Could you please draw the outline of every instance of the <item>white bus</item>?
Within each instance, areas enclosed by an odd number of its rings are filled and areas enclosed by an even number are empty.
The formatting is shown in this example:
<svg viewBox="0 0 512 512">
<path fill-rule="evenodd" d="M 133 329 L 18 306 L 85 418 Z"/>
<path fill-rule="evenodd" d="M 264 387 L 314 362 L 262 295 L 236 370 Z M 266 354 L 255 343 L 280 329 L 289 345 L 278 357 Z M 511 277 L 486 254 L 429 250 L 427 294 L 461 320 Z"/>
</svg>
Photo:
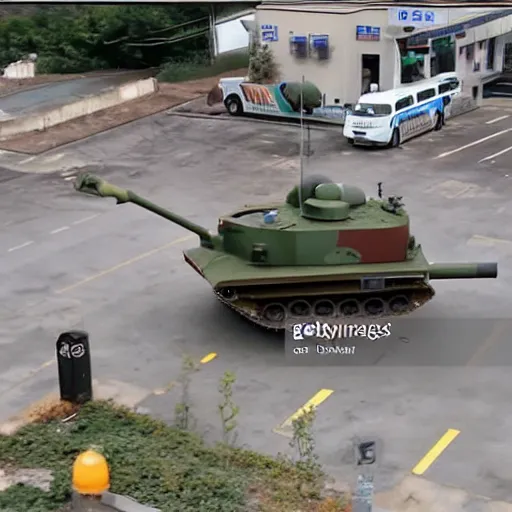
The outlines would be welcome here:
<svg viewBox="0 0 512 512">
<path fill-rule="evenodd" d="M 387 91 L 364 94 L 346 118 L 343 133 L 350 144 L 370 145 L 374 146 L 381 145 L 396 147 L 406 140 L 431 130 L 440 130 L 450 114 L 451 99 L 461 92 L 461 85 L 456 73 L 443 73 L 433 78 L 423 80 Z"/>
</svg>

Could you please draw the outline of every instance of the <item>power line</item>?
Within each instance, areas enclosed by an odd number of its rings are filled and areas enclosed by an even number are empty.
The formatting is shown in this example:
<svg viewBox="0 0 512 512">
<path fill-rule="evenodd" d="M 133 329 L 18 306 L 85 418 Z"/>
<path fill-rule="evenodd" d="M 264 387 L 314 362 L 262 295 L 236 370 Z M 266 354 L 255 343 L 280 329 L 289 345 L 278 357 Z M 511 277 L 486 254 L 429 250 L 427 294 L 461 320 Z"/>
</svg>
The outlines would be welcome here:
<svg viewBox="0 0 512 512">
<path fill-rule="evenodd" d="M 200 18 L 194 20 L 185 22 L 180 24 L 170 26 L 165 28 L 152 31 L 147 33 L 149 35 L 156 34 L 170 30 L 176 29 L 190 25 L 199 23 L 199 22 L 208 20 L 208 16 Z M 109 45 L 114 44 L 128 40 L 133 36 L 123 36 L 115 40 L 102 42 L 105 45 Z"/>
<path fill-rule="evenodd" d="M 194 33 L 185 35 L 181 37 L 173 38 L 158 42 L 150 43 L 142 43 L 144 42 L 136 43 L 126 43 L 126 46 L 137 46 L 150 47 L 162 45 L 167 44 L 172 44 L 178 42 L 205 35 L 209 32 L 209 28 L 205 28 L 207 29 L 203 29 L 199 32 Z"/>
</svg>

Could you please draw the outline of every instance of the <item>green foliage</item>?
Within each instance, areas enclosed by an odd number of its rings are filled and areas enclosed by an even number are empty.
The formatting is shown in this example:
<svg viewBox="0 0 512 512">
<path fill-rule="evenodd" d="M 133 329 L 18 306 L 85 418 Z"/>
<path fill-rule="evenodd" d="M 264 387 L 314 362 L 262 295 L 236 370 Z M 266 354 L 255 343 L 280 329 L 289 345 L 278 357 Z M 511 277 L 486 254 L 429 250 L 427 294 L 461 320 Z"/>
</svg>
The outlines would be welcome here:
<svg viewBox="0 0 512 512">
<path fill-rule="evenodd" d="M 199 369 L 193 358 L 187 355 L 183 356 L 181 371 L 178 380 L 181 386 L 181 399 L 175 408 L 175 427 L 186 430 L 193 428 L 193 419 L 191 415 L 191 407 L 189 390 L 190 388 L 192 374 Z"/>
<path fill-rule="evenodd" d="M 302 82 L 287 82 L 283 90 L 283 94 L 292 106 L 296 112 L 300 112 L 301 103 L 305 111 L 310 111 L 321 106 L 322 102 L 322 94 L 318 87 L 312 83 L 307 81 Z"/>
<path fill-rule="evenodd" d="M 220 382 L 218 390 L 222 398 L 221 402 L 218 406 L 222 426 L 223 438 L 224 443 L 233 444 L 236 442 L 237 436 L 236 429 L 237 425 L 237 421 L 236 419 L 239 413 L 239 407 L 233 402 L 233 387 L 236 381 L 236 377 L 234 373 L 226 370 Z"/>
<path fill-rule="evenodd" d="M 312 508 L 319 492 L 318 476 L 284 459 L 276 459 L 249 451 L 230 447 L 224 444 L 209 448 L 196 435 L 104 402 L 93 402 L 85 405 L 73 422 L 63 424 L 57 421 L 26 426 L 13 436 L 0 436 L 0 466 L 52 469 L 55 478 L 48 493 L 32 487 L 16 486 L 0 493 L 0 509 L 15 512 L 48 512 L 57 510 L 69 500 L 71 488 L 71 472 L 73 461 L 79 453 L 93 446 L 104 454 L 110 465 L 112 492 L 128 495 L 141 502 L 160 508 L 164 512 L 235 512 L 248 510 L 247 499 L 256 499 L 269 510 L 288 512 Z M 230 376 L 225 383 L 234 381 Z"/>
<path fill-rule="evenodd" d="M 293 436 L 290 442 L 290 447 L 296 449 L 299 459 L 299 464 L 309 471 L 314 473 L 316 472 L 320 473 L 320 467 L 318 463 L 318 457 L 315 451 L 315 440 L 313 430 L 314 424 L 316 417 L 316 411 L 313 406 L 302 412 L 304 413 L 292 421 Z"/>
<path fill-rule="evenodd" d="M 249 60 L 250 58 L 248 74 L 250 82 L 263 84 L 276 82 L 278 79 L 278 68 L 271 50 L 268 45 L 262 45 L 258 33 L 253 33 L 249 53 Z"/>
<path fill-rule="evenodd" d="M 158 66 L 166 60 L 183 61 L 197 54 L 204 54 L 208 47 L 208 21 L 204 18 L 209 14 L 206 6 L 181 4 L 173 5 L 96 5 L 64 6 L 43 8 L 28 16 L 15 16 L 0 19 L 0 66 L 4 66 L 31 53 L 38 53 L 37 73 L 72 73 L 104 68 L 114 69 L 118 68 L 135 69 Z M 184 26 L 180 25 L 194 21 Z M 194 34 L 198 36 L 186 37 Z"/>
<path fill-rule="evenodd" d="M 193 59 L 183 62 L 169 62 L 165 64 L 157 77 L 159 81 L 166 82 L 178 82 L 205 78 L 218 75 L 225 72 L 240 69 L 247 68 L 249 64 L 249 59 L 247 51 L 238 51 L 222 55 L 217 58 L 212 66 L 210 64 L 206 54 L 197 56 Z"/>
</svg>

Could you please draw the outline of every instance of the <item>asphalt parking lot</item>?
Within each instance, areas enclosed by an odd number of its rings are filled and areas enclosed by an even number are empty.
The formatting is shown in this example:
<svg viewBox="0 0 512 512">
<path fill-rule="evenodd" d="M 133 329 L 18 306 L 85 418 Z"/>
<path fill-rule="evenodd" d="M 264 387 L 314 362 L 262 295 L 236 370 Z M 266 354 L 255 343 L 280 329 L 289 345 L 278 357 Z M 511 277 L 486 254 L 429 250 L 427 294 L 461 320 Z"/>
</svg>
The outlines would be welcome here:
<svg viewBox="0 0 512 512">
<path fill-rule="evenodd" d="M 299 134 L 296 128 L 250 121 L 190 119 L 160 114 L 31 159 L 3 153 L 0 158 L 22 172 L 0 170 L 0 268 L 3 285 L 0 289 L 0 415 L 3 420 L 55 388 L 54 342 L 61 331 L 79 327 L 91 333 L 94 378 L 130 384 L 143 409 L 171 421 L 180 392 L 177 382 L 184 353 L 204 362 L 192 378 L 190 399 L 198 430 L 212 440 L 220 439 L 217 385 L 226 369 L 236 373 L 235 399 L 239 405 L 239 443 L 271 453 L 288 451 L 289 418 L 309 400 L 317 404 L 316 443 L 321 461 L 335 477 L 353 482 L 356 472 L 352 459 L 354 438 L 377 438 L 382 446 L 376 471 L 376 488 L 387 489 L 413 470 L 431 480 L 499 500 L 512 501 L 512 414 L 508 409 L 512 356 L 509 344 L 512 243 L 512 102 L 509 108 L 489 106 L 450 121 L 444 129 L 409 142 L 395 150 L 371 150 L 349 147 L 335 130 L 311 130 L 311 154 L 305 171 L 324 174 L 340 182 L 357 184 L 374 196 L 381 181 L 386 195 L 402 195 L 411 216 L 412 229 L 430 261 L 499 261 L 499 280 L 438 282 L 436 297 L 417 313 L 418 318 L 459 322 L 480 319 L 491 327 L 476 346 L 462 352 L 451 367 L 373 365 L 365 367 L 292 367 L 284 364 L 282 338 L 251 326 L 217 303 L 208 286 L 182 261 L 181 250 L 196 245 L 196 239 L 181 228 L 132 205 L 115 206 L 114 202 L 76 194 L 71 187 L 76 172 L 85 166 L 118 185 L 125 186 L 213 230 L 218 216 L 241 205 L 283 198 L 298 179 Z M 448 339 L 431 341 L 441 361 L 452 348 Z M 429 451 L 448 431 L 445 451 L 436 459 Z"/>
</svg>

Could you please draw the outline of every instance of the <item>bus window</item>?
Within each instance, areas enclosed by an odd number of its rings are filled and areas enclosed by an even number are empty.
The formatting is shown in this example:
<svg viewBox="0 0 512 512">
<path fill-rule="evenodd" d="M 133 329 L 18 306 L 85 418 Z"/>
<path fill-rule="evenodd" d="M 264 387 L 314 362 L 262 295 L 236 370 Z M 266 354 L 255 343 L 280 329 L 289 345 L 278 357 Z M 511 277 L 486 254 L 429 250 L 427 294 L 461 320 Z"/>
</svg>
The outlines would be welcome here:
<svg viewBox="0 0 512 512">
<path fill-rule="evenodd" d="M 414 104 L 414 101 L 412 96 L 408 96 L 406 97 L 401 99 L 397 101 L 395 105 L 395 109 L 397 112 L 409 106 Z"/>
<path fill-rule="evenodd" d="M 439 94 L 443 94 L 450 91 L 450 90 L 454 90 L 458 88 L 460 84 L 458 80 L 453 80 L 440 84 L 439 87 Z"/>
<path fill-rule="evenodd" d="M 392 111 L 391 105 L 385 104 L 375 104 L 357 103 L 351 115 L 360 116 L 386 116 L 391 115 Z"/>
<path fill-rule="evenodd" d="M 436 92 L 434 88 L 430 88 L 423 91 L 420 91 L 417 95 L 417 101 L 420 102 L 424 101 L 435 96 Z"/>
</svg>

